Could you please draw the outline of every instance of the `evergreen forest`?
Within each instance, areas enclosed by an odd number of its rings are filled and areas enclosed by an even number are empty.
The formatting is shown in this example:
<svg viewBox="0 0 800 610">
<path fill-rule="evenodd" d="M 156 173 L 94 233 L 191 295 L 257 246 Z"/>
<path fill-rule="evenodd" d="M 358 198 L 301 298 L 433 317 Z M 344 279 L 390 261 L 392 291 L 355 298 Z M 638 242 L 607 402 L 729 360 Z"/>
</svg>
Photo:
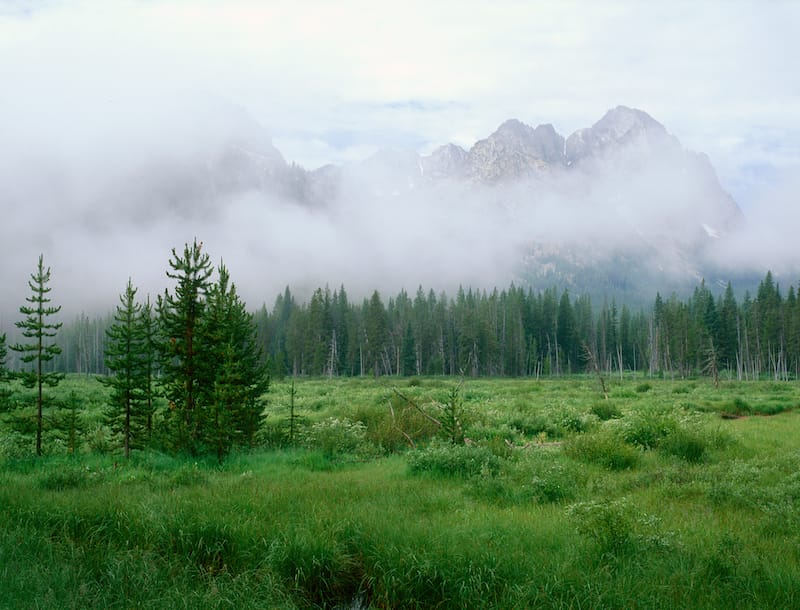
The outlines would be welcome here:
<svg viewBox="0 0 800 610">
<path fill-rule="evenodd" d="M 608 374 L 634 373 L 673 378 L 714 374 L 737 380 L 797 378 L 800 367 L 800 300 L 793 284 L 785 292 L 768 271 L 753 295 L 748 292 L 737 297 L 731 284 L 714 292 L 703 280 L 688 298 L 655 294 L 650 308 L 634 308 L 611 299 L 594 300 L 587 294 L 572 295 L 568 289 L 511 286 L 490 291 L 459 287 L 455 295 L 419 287 L 412 295 L 403 289 L 388 298 L 376 291 L 362 300 L 352 299 L 345 288 L 318 287 L 307 301 L 299 300 L 288 286 L 270 308 L 265 305 L 248 313 L 257 331 L 253 347 L 261 352 L 271 376 L 391 376 L 544 377 L 598 371 Z M 45 365 L 46 370 L 64 373 L 109 374 L 105 356 L 109 340 L 107 331 L 114 323 L 114 315 L 92 316 L 82 313 L 69 317 L 63 312 L 63 325 L 54 340 L 62 354 Z M 13 352 L 7 356 L 11 369 L 18 361 Z"/>
</svg>

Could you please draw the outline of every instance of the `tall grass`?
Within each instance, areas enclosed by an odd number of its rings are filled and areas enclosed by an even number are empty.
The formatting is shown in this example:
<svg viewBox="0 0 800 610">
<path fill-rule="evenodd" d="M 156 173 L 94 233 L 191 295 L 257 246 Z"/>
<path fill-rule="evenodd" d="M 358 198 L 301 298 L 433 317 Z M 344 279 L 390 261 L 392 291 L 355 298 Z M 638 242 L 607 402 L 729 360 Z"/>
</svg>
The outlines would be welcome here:
<svg viewBox="0 0 800 610">
<path fill-rule="evenodd" d="M 781 608 L 800 607 L 800 516 L 800 416 L 796 413 L 728 420 L 708 406 L 729 404 L 738 395 L 752 405 L 776 400 L 772 386 L 738 384 L 734 387 L 652 381 L 646 393 L 616 381 L 611 387 L 615 409 L 611 417 L 599 417 L 593 380 L 577 379 L 552 382 L 480 381 L 465 383 L 464 404 L 472 412 L 472 446 L 429 443 L 434 429 L 418 434 L 416 450 L 399 441 L 390 450 L 387 401 L 394 395 L 389 381 L 299 381 L 298 404 L 308 419 L 299 447 L 234 454 L 225 464 L 152 452 L 135 452 L 131 460 L 86 452 L 73 457 L 51 455 L 39 460 L 10 453 L 0 458 L 0 608 L 311 608 L 318 607 L 431 608 L 724 607 Z M 420 403 L 446 398 L 449 380 L 422 380 L 402 391 Z M 522 425 L 540 418 L 553 426 L 551 435 Z M 779 394 L 781 400 L 797 401 L 797 388 Z M 281 384 L 277 384 L 275 416 L 280 415 Z M 409 411 L 406 423 L 420 423 Z"/>
</svg>

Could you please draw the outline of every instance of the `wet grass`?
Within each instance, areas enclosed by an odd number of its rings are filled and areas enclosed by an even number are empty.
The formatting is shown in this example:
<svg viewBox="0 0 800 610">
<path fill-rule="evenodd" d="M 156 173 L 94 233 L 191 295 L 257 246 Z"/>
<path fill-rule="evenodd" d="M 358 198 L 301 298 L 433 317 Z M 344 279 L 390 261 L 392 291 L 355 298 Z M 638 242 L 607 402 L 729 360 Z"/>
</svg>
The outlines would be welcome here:
<svg viewBox="0 0 800 610">
<path fill-rule="evenodd" d="M 304 380 L 297 383 L 297 406 L 306 418 L 295 447 L 281 443 L 234 455 L 220 467 L 212 460 L 167 455 L 153 451 L 135 452 L 130 461 L 85 450 L 76 456 L 53 454 L 39 459 L 11 454 L 0 457 L 0 507 L 6 524 L 0 531 L 0 607 L 75 608 L 275 608 L 352 607 L 402 608 L 799 607 L 800 595 L 800 415 L 794 410 L 800 391 L 796 384 L 724 383 L 718 390 L 704 380 L 659 381 L 612 381 L 608 409 L 593 378 L 546 380 L 468 380 L 462 389 L 468 445 L 452 447 L 430 430 L 417 433 L 418 419 L 398 416 L 404 407 L 393 388 L 432 414 L 446 398 L 455 380 Z M 790 407 L 771 417 L 722 418 L 736 399 L 751 405 L 786 404 Z M 277 426 L 285 416 L 289 384 L 276 383 L 270 396 L 270 417 Z M 388 444 L 399 425 L 418 442 Z M 393 398 L 394 425 L 386 424 Z"/>
</svg>

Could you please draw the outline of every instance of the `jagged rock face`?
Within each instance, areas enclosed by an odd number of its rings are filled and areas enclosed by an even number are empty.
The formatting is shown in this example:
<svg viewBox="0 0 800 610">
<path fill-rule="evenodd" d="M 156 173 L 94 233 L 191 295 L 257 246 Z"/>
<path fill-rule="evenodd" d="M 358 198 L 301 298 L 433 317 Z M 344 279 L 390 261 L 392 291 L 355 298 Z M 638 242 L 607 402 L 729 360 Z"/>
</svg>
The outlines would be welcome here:
<svg viewBox="0 0 800 610">
<path fill-rule="evenodd" d="M 429 156 L 421 158 L 421 165 L 424 176 L 432 180 L 449 179 L 458 179 L 464 176 L 468 154 L 466 150 L 454 144 L 446 144 L 434 150 Z"/>
<path fill-rule="evenodd" d="M 724 233 L 742 215 L 734 201 L 724 192 L 707 157 L 684 150 L 676 138 L 645 112 L 621 106 L 607 112 L 598 122 L 563 139 L 549 123 L 533 128 L 517 120 L 508 120 L 486 138 L 475 143 L 469 151 L 450 143 L 423 157 L 412 151 L 382 150 L 365 161 L 341 167 L 327 166 L 311 171 L 287 163 L 258 123 L 242 113 L 211 123 L 213 130 L 202 146 L 189 154 L 154 157 L 133 176 L 133 186 L 123 191 L 142 219 L 156 217 L 158 209 L 169 209 L 181 215 L 211 214 L 241 193 L 267 198 L 278 198 L 308 207 L 324 208 L 344 201 L 356 214 L 359 206 L 379 203 L 401 215 L 411 197 L 452 203 L 455 214 L 467 195 L 486 204 L 507 206 L 512 223 L 541 232 L 530 239 L 568 239 L 589 244 L 587 251 L 594 257 L 609 240 L 632 245 L 626 256 L 643 247 L 682 263 Z"/>
<path fill-rule="evenodd" d="M 664 126 L 642 111 L 621 106 L 610 110 L 596 123 L 591 127 L 578 130 L 567 138 L 565 150 L 566 163 L 571 166 L 589 162 L 606 161 L 622 152 L 626 162 L 637 159 L 643 161 L 653 156 L 681 154 L 682 150 L 678 141 L 665 130 Z"/>
<path fill-rule="evenodd" d="M 564 165 L 564 140 L 550 124 L 541 125 L 534 129 L 515 119 L 504 122 L 490 137 L 476 143 L 468 153 L 466 175 L 475 181 L 490 183 L 536 176 L 540 172 L 545 171 L 552 167 Z"/>
</svg>

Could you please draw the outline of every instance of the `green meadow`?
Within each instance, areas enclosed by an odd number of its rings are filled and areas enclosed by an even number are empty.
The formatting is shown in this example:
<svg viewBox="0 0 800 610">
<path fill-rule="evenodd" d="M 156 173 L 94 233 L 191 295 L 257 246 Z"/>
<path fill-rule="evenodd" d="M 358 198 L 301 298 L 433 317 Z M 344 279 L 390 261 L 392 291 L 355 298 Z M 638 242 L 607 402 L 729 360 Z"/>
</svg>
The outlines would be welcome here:
<svg viewBox="0 0 800 610">
<path fill-rule="evenodd" d="M 71 455 L 64 441 L 46 438 L 47 454 L 36 459 L 30 439 L 0 429 L 0 608 L 798 608 L 800 602 L 800 387 L 794 382 L 712 382 L 708 380 L 607 379 L 607 399 L 596 376 L 542 379 L 314 378 L 273 382 L 256 449 L 232 454 L 224 461 L 139 449 L 125 461 L 100 417 L 106 389 L 90 377 L 69 376 L 56 392 L 77 394 L 83 403 L 80 443 Z"/>
</svg>

